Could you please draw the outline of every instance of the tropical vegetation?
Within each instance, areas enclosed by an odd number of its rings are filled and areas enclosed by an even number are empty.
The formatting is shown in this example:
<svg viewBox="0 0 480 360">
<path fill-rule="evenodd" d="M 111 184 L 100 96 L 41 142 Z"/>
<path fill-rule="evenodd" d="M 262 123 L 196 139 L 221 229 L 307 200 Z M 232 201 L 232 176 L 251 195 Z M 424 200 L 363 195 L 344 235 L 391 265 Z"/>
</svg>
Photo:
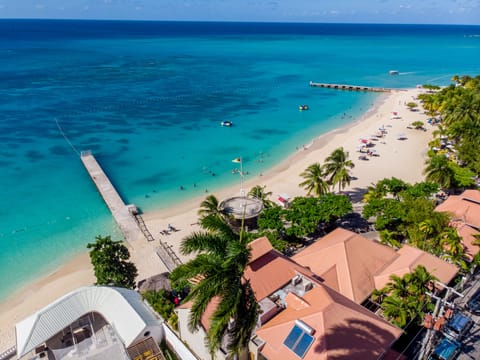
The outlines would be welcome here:
<svg viewBox="0 0 480 360">
<path fill-rule="evenodd" d="M 174 329 L 178 329 L 178 316 L 174 311 L 175 305 L 172 299 L 171 292 L 164 289 L 158 291 L 148 290 L 142 293 L 142 297 L 151 305 L 153 309 L 165 319 Z"/>
<path fill-rule="evenodd" d="M 264 208 L 267 209 L 272 207 L 276 204 L 268 198 L 272 195 L 272 192 L 266 190 L 266 186 L 265 185 L 263 186 L 257 185 L 250 189 L 248 193 L 248 195 L 256 198 L 262 201 L 263 205 Z"/>
<path fill-rule="evenodd" d="M 362 215 L 367 219 L 372 217 L 376 228 L 380 232 L 381 242 L 398 248 L 407 243 L 420 249 L 449 260 L 462 268 L 466 268 L 465 256 L 461 240 L 455 230 L 449 227 L 450 219 L 448 214 L 435 211 L 436 204 L 431 196 L 439 189 L 437 184 L 424 182 L 411 185 L 395 178 L 381 180 L 370 188 L 364 198 L 365 204 Z"/>
<path fill-rule="evenodd" d="M 324 178 L 325 174 L 322 167 L 319 163 L 315 163 L 310 165 L 307 169 L 300 174 L 305 180 L 298 185 L 303 188 L 307 191 L 307 196 L 313 195 L 317 196 L 321 196 L 329 192 L 329 186 L 327 182 Z"/>
<path fill-rule="evenodd" d="M 86 248 L 90 249 L 89 254 L 96 278 L 96 285 L 102 285 L 115 286 L 133 289 L 135 286 L 135 279 L 137 275 L 137 269 L 135 265 L 128 261 L 130 254 L 126 246 L 120 241 L 113 241 L 110 236 L 103 237 L 99 235 L 95 239 L 95 243 L 88 243 Z"/>
<path fill-rule="evenodd" d="M 434 132 L 435 138 L 431 143 L 432 149 L 429 153 L 429 158 L 426 163 L 425 172 L 428 178 L 434 181 L 447 190 L 460 188 L 471 187 L 475 184 L 475 179 L 480 172 L 480 157 L 478 156 L 480 139 L 480 76 L 473 77 L 465 76 L 455 76 L 451 79 L 456 83 L 433 93 L 419 95 L 425 109 L 440 122 L 439 131 Z"/>
<path fill-rule="evenodd" d="M 277 206 L 263 211 L 258 220 L 259 231 L 270 230 L 274 230 L 279 234 L 293 242 L 297 242 L 303 238 L 316 233 L 321 228 L 331 228 L 336 220 L 352 212 L 352 204 L 347 196 L 329 193 L 318 197 L 297 197 L 292 200 L 288 208 L 284 209 Z"/>
<path fill-rule="evenodd" d="M 220 347 L 225 339 L 228 352 L 233 355 L 239 353 L 246 348 L 257 321 L 258 307 L 251 285 L 243 276 L 244 271 L 250 259 L 250 250 L 248 243 L 251 238 L 249 234 L 243 231 L 243 227 L 237 232 L 229 226 L 225 219 L 214 211 L 210 205 L 214 203 L 214 199 L 209 196 L 203 210 L 210 209 L 210 213 L 202 212 L 201 224 L 202 230 L 193 233 L 182 240 L 180 250 L 182 254 L 187 255 L 196 254 L 195 258 L 175 269 L 169 278 L 174 282 L 179 282 L 194 279 L 199 281 L 192 284 L 191 290 L 185 301 L 192 301 L 188 326 L 192 332 L 198 329 L 203 315 L 208 305 L 212 302 L 217 305 L 210 319 L 210 326 L 207 330 L 206 344 L 213 355 Z"/>
<path fill-rule="evenodd" d="M 334 187 L 338 184 L 339 188 L 339 193 L 347 185 L 349 185 L 352 178 L 348 170 L 354 168 L 354 163 L 348 159 L 349 153 L 344 150 L 342 147 L 336 149 L 326 158 L 325 163 L 323 167 L 325 176 L 329 177 L 328 178 L 328 182 Z"/>
<path fill-rule="evenodd" d="M 307 167 L 300 175 L 305 180 L 298 185 L 307 191 L 307 195 L 321 196 L 330 192 L 330 185 L 333 189 L 337 184 L 340 193 L 347 185 L 349 185 L 352 179 L 349 170 L 354 168 L 354 163 L 348 159 L 349 153 L 341 147 L 336 149 L 326 158 L 323 166 L 319 163 L 314 163 Z"/>
<path fill-rule="evenodd" d="M 426 292 L 432 292 L 435 286 L 436 278 L 427 271 L 425 267 L 419 265 L 413 272 L 405 274 L 402 278 L 396 275 L 390 275 L 390 280 L 386 286 L 379 290 L 375 290 L 371 296 L 371 300 L 380 304 L 383 316 L 397 326 L 403 328 L 416 318 L 419 324 L 423 319 L 425 313 L 433 311 L 433 304 L 431 299 Z"/>
</svg>

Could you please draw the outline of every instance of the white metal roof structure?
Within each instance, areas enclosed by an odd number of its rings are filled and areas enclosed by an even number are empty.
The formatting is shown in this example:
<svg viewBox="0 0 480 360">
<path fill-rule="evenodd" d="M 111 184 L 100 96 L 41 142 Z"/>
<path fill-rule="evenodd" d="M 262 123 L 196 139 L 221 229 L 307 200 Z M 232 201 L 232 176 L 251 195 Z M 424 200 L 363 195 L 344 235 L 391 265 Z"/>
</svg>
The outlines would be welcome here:
<svg viewBox="0 0 480 360">
<path fill-rule="evenodd" d="M 17 354 L 19 358 L 31 351 L 84 315 L 92 312 L 96 312 L 102 315 L 106 321 L 114 327 L 126 347 L 143 335 L 146 329 L 150 327 L 158 327 L 159 323 L 153 314 L 142 301 L 140 294 L 132 290 L 121 288 L 97 286 L 90 286 L 80 288 L 60 298 L 27 318 L 16 324 L 16 332 Z"/>
</svg>

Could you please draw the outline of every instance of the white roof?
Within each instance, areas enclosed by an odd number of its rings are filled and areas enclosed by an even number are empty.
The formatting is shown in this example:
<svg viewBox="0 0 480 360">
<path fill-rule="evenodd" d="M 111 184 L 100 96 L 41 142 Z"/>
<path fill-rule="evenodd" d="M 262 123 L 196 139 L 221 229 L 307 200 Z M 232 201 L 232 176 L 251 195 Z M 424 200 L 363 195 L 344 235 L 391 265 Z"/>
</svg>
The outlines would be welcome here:
<svg viewBox="0 0 480 360">
<path fill-rule="evenodd" d="M 156 318 L 142 301 L 140 294 L 132 290 L 122 288 L 95 286 L 89 286 L 80 288 L 64 296 L 20 322 L 16 324 L 17 356 L 21 357 L 46 341 L 63 329 L 84 315 L 91 312 L 98 312 L 104 317 L 106 321 L 114 327 L 127 348 L 148 325 L 158 325 Z"/>
</svg>

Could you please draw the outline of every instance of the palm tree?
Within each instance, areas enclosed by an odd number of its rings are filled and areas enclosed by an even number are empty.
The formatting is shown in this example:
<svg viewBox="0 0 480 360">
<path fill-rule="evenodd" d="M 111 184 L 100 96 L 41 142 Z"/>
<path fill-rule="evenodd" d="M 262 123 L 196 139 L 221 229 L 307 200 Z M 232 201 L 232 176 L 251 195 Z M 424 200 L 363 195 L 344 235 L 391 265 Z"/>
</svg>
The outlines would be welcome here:
<svg viewBox="0 0 480 360">
<path fill-rule="evenodd" d="M 394 324 L 400 327 L 404 327 L 407 323 L 412 317 L 412 312 L 410 306 L 406 303 L 405 299 L 401 298 L 397 296 L 387 296 L 383 301 L 381 305 L 382 311 L 384 316 Z"/>
<path fill-rule="evenodd" d="M 390 276 L 390 281 L 386 284 L 386 289 L 389 294 L 397 296 L 401 298 L 405 298 L 409 296 L 410 295 L 409 288 L 409 277 L 406 276 L 400 277 L 394 274 Z"/>
<path fill-rule="evenodd" d="M 262 201 L 263 203 L 264 208 L 268 209 L 269 208 L 273 207 L 275 205 L 274 202 L 268 199 L 272 194 L 272 192 L 267 192 L 266 190 L 266 186 L 264 185 L 265 186 L 255 185 L 248 193 L 248 195 L 252 196 Z"/>
<path fill-rule="evenodd" d="M 218 208 L 219 203 L 217 198 L 212 194 L 210 195 L 209 195 L 201 202 L 200 207 L 197 213 L 199 216 L 200 223 L 205 218 L 212 216 L 220 217 L 221 218 L 224 216 Z"/>
<path fill-rule="evenodd" d="M 185 255 L 198 254 L 195 258 L 175 269 L 171 275 L 172 281 L 184 281 L 194 278 L 201 279 L 192 289 L 185 301 L 193 301 L 188 325 L 192 332 L 199 328 L 201 319 L 207 307 L 215 299 L 217 305 L 210 319 L 211 323 L 210 327 L 207 331 L 207 345 L 212 355 L 221 345 L 223 340 L 227 339 L 227 349 L 231 355 L 235 355 L 247 347 L 252 333 L 256 325 L 258 313 L 258 305 L 249 281 L 244 279 L 243 274 L 250 258 L 250 249 L 247 244 L 247 234 L 241 230 L 239 234 L 235 232 L 218 216 L 212 214 L 204 217 L 201 225 L 209 230 L 195 232 L 183 239 L 180 248 L 181 253 Z"/>
<path fill-rule="evenodd" d="M 444 189 L 449 189 L 453 184 L 455 180 L 454 177 L 454 172 L 447 157 L 443 155 L 435 155 L 426 160 L 426 168 L 424 169 L 424 173 L 426 176 L 426 180 L 437 183 Z"/>
<path fill-rule="evenodd" d="M 312 193 L 317 196 L 324 195 L 328 193 L 328 184 L 324 179 L 324 175 L 322 170 L 322 166 L 318 163 L 315 163 L 310 165 L 307 169 L 300 174 L 305 180 L 298 185 L 306 190 L 307 190 L 307 195 L 310 195 Z"/>
<path fill-rule="evenodd" d="M 455 228 L 447 227 L 440 235 L 440 244 L 442 248 L 443 252 L 442 258 L 450 261 L 462 269 L 466 269 L 467 265 L 465 259 L 465 251 L 464 247 L 462 243 L 462 239 Z M 475 246 L 475 241 L 473 243 Z"/>
<path fill-rule="evenodd" d="M 418 265 L 410 275 L 408 280 L 409 284 L 410 292 L 413 296 L 418 297 L 423 301 L 426 295 L 425 293 L 428 291 L 432 291 L 434 287 L 434 282 L 438 280 L 434 275 L 430 274 L 424 266 Z"/>
<path fill-rule="evenodd" d="M 341 191 L 345 186 L 350 184 L 351 178 L 348 169 L 354 168 L 354 163 L 350 160 L 348 160 L 349 153 L 343 150 L 343 146 L 335 150 L 326 158 L 326 162 L 323 167 L 326 176 L 330 176 L 328 182 L 334 186 L 337 184 L 339 185 L 339 191 Z"/>
<path fill-rule="evenodd" d="M 423 234 L 423 239 L 421 239 L 421 242 L 417 241 L 414 245 L 419 248 L 423 250 L 425 250 L 425 246 L 427 242 L 427 238 L 431 235 L 433 234 L 434 230 L 435 230 L 431 220 L 429 219 L 425 219 L 425 220 L 421 222 L 417 225 L 419 233 Z"/>
</svg>

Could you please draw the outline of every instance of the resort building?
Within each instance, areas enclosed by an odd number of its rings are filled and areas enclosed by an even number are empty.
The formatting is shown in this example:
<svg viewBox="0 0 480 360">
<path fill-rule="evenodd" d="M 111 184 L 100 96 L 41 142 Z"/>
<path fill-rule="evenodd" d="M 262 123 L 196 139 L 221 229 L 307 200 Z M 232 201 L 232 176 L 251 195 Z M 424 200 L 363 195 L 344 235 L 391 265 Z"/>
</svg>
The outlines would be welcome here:
<svg viewBox="0 0 480 360">
<path fill-rule="evenodd" d="M 414 271 L 417 266 L 421 265 L 425 267 L 427 271 L 444 284 L 449 284 L 458 273 L 458 268 L 454 265 L 443 260 L 431 254 L 414 247 L 408 245 L 404 245 L 396 252 L 398 256 L 383 269 L 374 276 L 375 288 L 380 289 L 384 287 L 389 281 L 391 276 L 394 275 L 401 277 Z"/>
<path fill-rule="evenodd" d="M 397 253 L 393 248 L 379 244 L 356 233 L 342 228 L 337 228 L 318 241 L 307 247 L 292 257 L 298 263 L 308 268 L 320 277 L 325 284 L 357 303 L 361 303 L 368 299 L 375 287 L 375 276 L 388 264 L 397 259 Z"/>
<path fill-rule="evenodd" d="M 137 292 L 122 288 L 95 286 L 90 286 L 77 289 L 61 298 L 16 324 L 16 346 L 18 359 L 75 359 L 100 360 L 104 359 L 127 360 L 163 360 L 158 344 L 164 336 L 164 331 L 161 323 L 150 309 L 146 306 Z"/>
<path fill-rule="evenodd" d="M 455 266 L 419 249 L 406 245 L 396 251 L 392 248 L 366 238 L 349 230 L 338 228 L 293 256 L 293 260 L 313 271 L 327 285 L 355 302 L 360 304 L 369 298 L 374 289 L 381 289 L 388 283 L 391 275 L 402 276 L 412 271 L 419 265 L 423 265 L 428 271 L 442 282 L 448 284 L 454 278 L 458 271 Z"/>
<path fill-rule="evenodd" d="M 480 235 L 480 191 L 472 189 L 466 190 L 460 195 L 451 195 L 441 204 L 437 206 L 435 210 L 439 212 L 448 212 L 452 217 L 451 226 L 456 228 L 458 233 L 462 239 L 462 243 L 464 247 L 465 253 L 468 259 L 472 260 L 475 255 L 479 253 L 480 247 L 474 244 L 476 240 L 475 235 Z"/>
<path fill-rule="evenodd" d="M 249 347 L 250 359 L 325 359 L 342 358 L 367 360 L 381 358 L 390 351 L 390 347 L 402 333 L 401 329 L 397 328 L 368 310 L 323 283 L 315 273 L 273 249 L 267 238 L 259 238 L 251 243 L 252 257 L 244 273 L 245 278 L 249 280 L 261 309 L 256 330 Z M 191 304 L 185 304 L 176 309 L 179 319 L 179 330 L 180 336 L 200 358 L 209 358 L 208 352 L 205 348 L 205 337 L 209 324 L 209 317 L 217 305 L 212 300 L 201 320 L 202 327 L 195 333 L 189 331 L 187 324 Z M 226 351 L 220 350 L 215 354 L 217 359 L 227 359 Z"/>
</svg>

